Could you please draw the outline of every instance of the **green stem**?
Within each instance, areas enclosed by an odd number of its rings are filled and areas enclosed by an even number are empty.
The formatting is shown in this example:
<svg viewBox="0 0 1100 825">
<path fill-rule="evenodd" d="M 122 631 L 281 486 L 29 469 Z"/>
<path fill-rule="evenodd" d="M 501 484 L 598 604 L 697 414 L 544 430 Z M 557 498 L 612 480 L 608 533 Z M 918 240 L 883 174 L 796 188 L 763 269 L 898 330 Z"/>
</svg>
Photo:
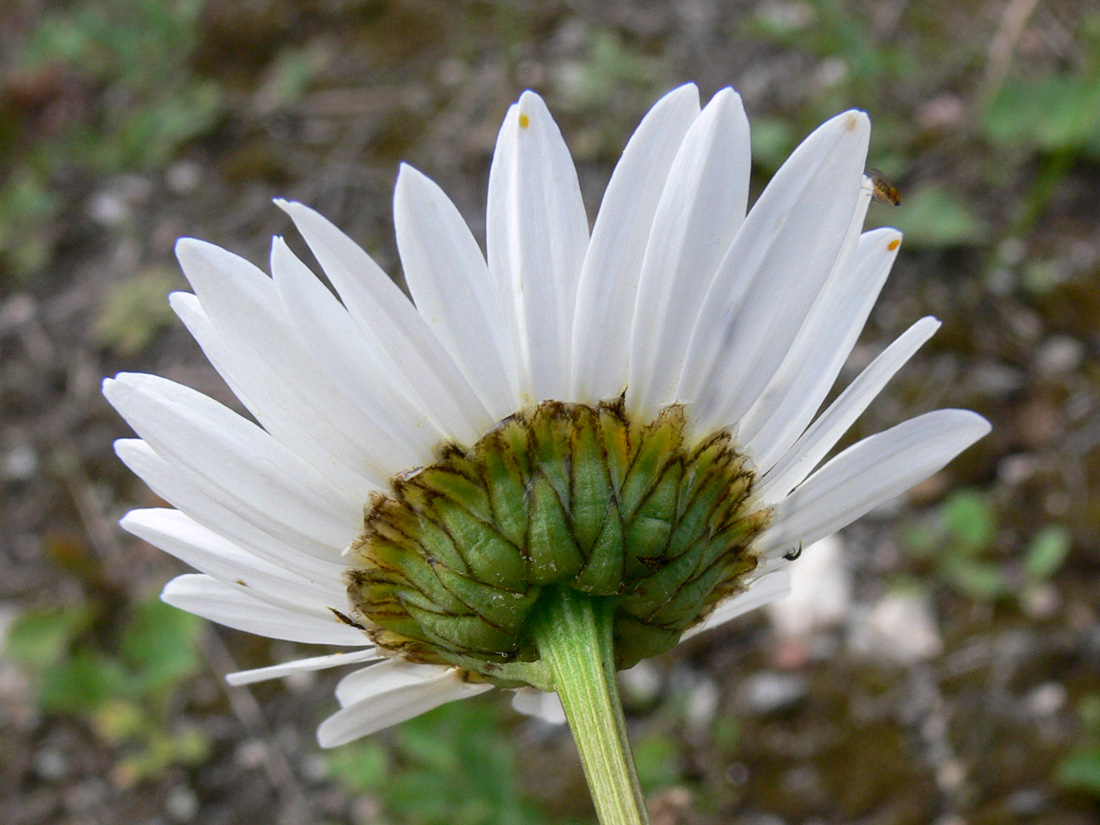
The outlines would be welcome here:
<svg viewBox="0 0 1100 825">
<path fill-rule="evenodd" d="M 601 825 L 650 825 L 626 733 L 625 722 L 616 684 L 612 633 L 613 611 L 611 604 L 565 589 L 556 589 L 544 595 L 534 634 L 541 660 L 548 666 L 575 740 Z"/>
</svg>

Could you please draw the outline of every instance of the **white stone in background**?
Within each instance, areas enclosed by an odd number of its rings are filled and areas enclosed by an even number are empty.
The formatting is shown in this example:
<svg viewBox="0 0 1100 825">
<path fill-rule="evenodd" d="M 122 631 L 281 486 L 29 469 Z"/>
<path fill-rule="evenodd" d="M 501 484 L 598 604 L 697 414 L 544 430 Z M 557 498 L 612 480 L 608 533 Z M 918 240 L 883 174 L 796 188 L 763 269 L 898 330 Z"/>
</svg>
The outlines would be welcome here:
<svg viewBox="0 0 1100 825">
<path fill-rule="evenodd" d="M 105 187 L 92 195 L 87 207 L 89 217 L 95 222 L 107 228 L 116 228 L 132 218 L 138 208 L 148 201 L 152 191 L 152 183 L 148 179 L 138 175 L 120 175 L 110 180 Z"/>
<path fill-rule="evenodd" d="M 559 699 L 556 693 L 549 693 L 526 687 L 513 691 L 512 704 L 515 710 L 527 716 L 534 717 L 548 724 L 555 725 L 565 724 L 566 718 Z"/>
<path fill-rule="evenodd" d="M 902 664 L 910 664 L 939 655 L 943 649 L 943 643 L 931 604 L 924 594 L 914 589 L 887 593 L 852 628 L 848 643 L 852 650 L 869 658 L 884 659 Z"/>
<path fill-rule="evenodd" d="M 769 604 L 766 609 L 773 627 L 782 640 L 805 641 L 820 630 L 835 626 L 845 621 L 851 607 L 852 591 L 852 575 L 845 562 L 845 551 L 842 539 L 836 534 L 804 548 L 800 556 L 788 568 L 791 575 L 791 594 L 785 598 Z"/>
<path fill-rule="evenodd" d="M 967 380 L 969 385 L 977 392 L 987 395 L 1000 397 L 1020 390 L 1025 385 L 1025 376 L 1020 369 L 1008 365 L 988 363 L 976 365 L 973 369 L 968 371 Z"/>
<path fill-rule="evenodd" d="M 0 460 L 0 477 L 10 481 L 26 481 L 37 473 L 39 465 L 38 456 L 30 445 L 18 445 L 5 452 Z"/>
<path fill-rule="evenodd" d="M 170 791 L 165 801 L 165 812 L 171 821 L 179 823 L 193 822 L 199 811 L 200 805 L 198 798 L 190 788 L 180 785 Z"/>
<path fill-rule="evenodd" d="M 1017 486 L 1032 478 L 1041 465 L 1035 455 L 1029 454 L 1015 454 L 1004 457 L 998 462 L 996 470 L 998 482 L 1006 486 Z"/>
<path fill-rule="evenodd" d="M 1055 682 L 1047 682 L 1037 687 L 1026 696 L 1026 706 L 1033 716 L 1040 718 L 1053 716 L 1064 707 L 1067 697 L 1067 691 L 1065 685 Z"/>
<path fill-rule="evenodd" d="M 253 769 L 262 766 L 267 756 L 267 745 L 262 740 L 254 739 L 247 739 L 238 745 L 234 752 L 234 762 L 240 767 L 247 769 Z"/>
<path fill-rule="evenodd" d="M 765 716 L 779 714 L 794 708 L 807 696 L 807 680 L 799 674 L 771 671 L 763 671 L 745 679 L 738 692 L 739 701 L 747 711 L 755 715 Z"/>
<path fill-rule="evenodd" d="M 328 764 L 324 757 L 319 753 L 316 752 L 303 758 L 299 764 L 302 776 L 307 782 L 314 783 L 320 783 L 328 779 L 330 775 Z"/>
<path fill-rule="evenodd" d="M 717 683 L 712 678 L 705 674 L 699 674 L 699 677 L 689 692 L 684 709 L 684 722 L 687 729 L 690 733 L 697 733 L 707 729 L 714 719 L 717 712 L 721 696 Z"/>
<path fill-rule="evenodd" d="M 65 778 L 70 772 L 70 761 L 67 755 L 59 749 L 50 747 L 42 749 L 35 754 L 34 761 L 35 771 L 40 778 L 47 781 L 55 781 Z"/>
<path fill-rule="evenodd" d="M 201 181 L 202 173 L 202 168 L 199 163 L 189 160 L 183 160 L 172 164 L 166 171 L 165 176 L 166 185 L 175 194 L 184 195 L 193 193 L 198 187 Z"/>
<path fill-rule="evenodd" d="M 1041 584 L 1025 588 L 1022 593 L 1020 599 L 1021 608 L 1028 617 L 1037 620 L 1046 620 L 1052 618 L 1058 611 L 1061 606 L 1061 600 L 1058 589 L 1048 581 Z"/>
<path fill-rule="evenodd" d="M 1073 337 L 1065 335 L 1052 335 L 1043 342 L 1035 354 L 1034 363 L 1035 368 L 1039 374 L 1048 377 L 1063 375 L 1073 372 L 1080 364 L 1084 356 L 1084 346 L 1081 341 Z"/>
<path fill-rule="evenodd" d="M 633 667 L 618 674 L 620 688 L 625 698 L 637 704 L 648 704 L 656 700 L 662 690 L 663 684 L 662 674 L 656 666 L 648 660 L 642 660 Z"/>
</svg>

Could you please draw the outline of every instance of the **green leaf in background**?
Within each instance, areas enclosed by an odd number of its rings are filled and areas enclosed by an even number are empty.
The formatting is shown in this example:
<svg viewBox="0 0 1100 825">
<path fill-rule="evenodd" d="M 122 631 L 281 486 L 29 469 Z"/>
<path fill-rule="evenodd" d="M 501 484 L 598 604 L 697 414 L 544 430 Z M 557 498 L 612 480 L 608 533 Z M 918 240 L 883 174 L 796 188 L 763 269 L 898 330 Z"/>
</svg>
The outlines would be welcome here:
<svg viewBox="0 0 1100 825">
<path fill-rule="evenodd" d="M 910 554 L 918 558 L 931 558 L 941 549 L 942 537 L 939 532 L 927 524 L 915 523 L 907 526 L 901 536 L 901 543 Z"/>
<path fill-rule="evenodd" d="M 1100 693 L 1091 693 L 1081 698 L 1077 709 L 1087 734 L 1094 737 L 1100 737 Z"/>
<path fill-rule="evenodd" d="M 1100 74 L 1080 78 L 1067 75 L 1057 75 L 1038 81 L 1007 81 L 986 113 L 983 126 L 990 140 L 1007 145 L 1021 145 L 1037 150 L 1050 152 L 1068 149 L 1088 149 L 1095 153 L 1100 150 Z"/>
<path fill-rule="evenodd" d="M 0 188 L 0 257 L 17 278 L 26 278 L 45 267 L 53 251 L 56 238 L 51 225 L 61 211 L 61 200 L 41 176 L 27 168 L 13 172 Z"/>
<path fill-rule="evenodd" d="M 1096 797 L 1100 797 L 1100 748 L 1077 753 L 1065 758 L 1059 763 L 1055 773 L 1055 782 L 1065 789 L 1089 794 Z"/>
<path fill-rule="evenodd" d="M 388 748 L 381 738 L 359 743 L 332 752 L 326 759 L 332 777 L 356 794 L 374 793 L 399 821 L 411 825 L 544 825 L 552 819 L 522 795 L 516 772 L 515 740 L 502 724 L 498 707 L 492 703 L 472 701 L 449 704 L 407 722 L 397 728 Z"/>
<path fill-rule="evenodd" d="M 350 792 L 357 795 L 381 791 L 389 773 L 389 752 L 379 739 L 368 738 L 325 752 L 325 759 L 330 775 Z"/>
<path fill-rule="evenodd" d="M 991 601 L 1005 595 L 1007 591 L 1007 581 L 998 564 L 956 557 L 944 565 L 944 578 L 957 589 L 974 599 L 981 601 Z"/>
<path fill-rule="evenodd" d="M 210 131 L 222 114 L 224 97 L 221 88 L 212 81 L 193 81 L 169 98 L 129 112 L 109 138 L 109 144 L 97 147 L 93 155 L 93 162 L 106 172 L 122 171 L 133 168 L 158 169 L 166 165 L 184 144 Z"/>
<path fill-rule="evenodd" d="M 84 714 L 93 713 L 107 701 L 122 694 L 126 690 L 128 679 L 126 672 L 116 661 L 91 651 L 80 650 L 69 660 L 48 669 L 42 674 L 39 703 L 44 712 Z"/>
<path fill-rule="evenodd" d="M 649 63 L 632 49 L 614 31 L 598 30 L 592 33 L 587 54 L 583 60 L 564 65 L 555 78 L 557 87 L 567 107 L 582 110 L 604 106 L 627 86 L 646 88 L 653 82 L 653 72 Z"/>
<path fill-rule="evenodd" d="M 142 353 L 153 340 L 158 332 L 172 322 L 175 317 L 167 301 L 167 294 L 179 283 L 176 274 L 164 267 L 153 267 L 138 272 L 133 277 L 113 283 L 102 300 L 93 330 L 97 343 L 108 347 L 117 354 L 130 356 Z"/>
<path fill-rule="evenodd" d="M 641 738 L 632 745 L 640 784 L 647 794 L 659 788 L 679 784 L 682 780 L 680 749 L 675 738 L 667 734 L 654 733 Z"/>
<path fill-rule="evenodd" d="M 172 765 L 194 766 L 202 764 L 209 758 L 212 748 L 210 737 L 204 732 L 196 728 L 186 728 L 179 732 L 168 732 L 158 728 L 151 728 L 141 749 L 118 763 L 113 772 L 113 778 L 120 787 L 132 787 L 142 780 L 159 777 Z"/>
<path fill-rule="evenodd" d="M 901 205 L 888 211 L 877 211 L 871 217 L 876 224 L 894 226 L 904 233 L 907 248 L 924 247 L 942 248 L 984 244 L 988 241 L 987 228 L 981 219 L 977 217 L 959 193 L 952 191 L 946 186 L 936 184 L 923 186 L 911 191 L 903 191 Z"/>
<path fill-rule="evenodd" d="M 941 517 L 944 526 L 952 542 L 959 550 L 971 553 L 977 553 L 991 545 L 996 529 L 996 517 L 993 507 L 983 495 L 977 492 L 965 490 L 952 495 L 942 504 Z"/>
<path fill-rule="evenodd" d="M 715 717 L 711 727 L 711 735 L 715 748 L 725 756 L 732 757 L 740 746 L 742 735 L 742 728 L 735 717 L 720 714 Z"/>
<path fill-rule="evenodd" d="M 134 620 L 124 629 L 119 648 L 126 664 L 133 672 L 131 683 L 133 691 L 138 694 L 154 694 L 196 673 L 202 664 L 197 647 L 204 623 L 197 616 L 167 605 L 156 597 L 138 606 Z"/>
<path fill-rule="evenodd" d="M 1033 539 L 1026 553 L 1024 561 L 1024 570 L 1029 578 L 1035 580 L 1045 580 L 1054 574 L 1063 564 L 1072 546 L 1072 536 L 1067 529 L 1059 525 L 1049 525 L 1041 530 Z"/>
<path fill-rule="evenodd" d="M 10 628 L 4 653 L 23 666 L 34 671 L 53 667 L 65 658 L 74 639 L 91 625 L 92 614 L 89 606 L 81 605 L 76 607 L 41 611 L 28 611 L 17 618 Z"/>
<path fill-rule="evenodd" d="M 753 120 L 750 134 L 752 158 L 753 164 L 768 175 L 773 174 L 787 158 L 798 143 L 798 136 L 788 120 L 776 118 L 758 117 Z"/>
<path fill-rule="evenodd" d="M 140 737 L 150 724 L 148 716 L 138 703 L 123 699 L 107 699 L 93 712 L 95 732 L 103 742 L 117 745 Z"/>
</svg>

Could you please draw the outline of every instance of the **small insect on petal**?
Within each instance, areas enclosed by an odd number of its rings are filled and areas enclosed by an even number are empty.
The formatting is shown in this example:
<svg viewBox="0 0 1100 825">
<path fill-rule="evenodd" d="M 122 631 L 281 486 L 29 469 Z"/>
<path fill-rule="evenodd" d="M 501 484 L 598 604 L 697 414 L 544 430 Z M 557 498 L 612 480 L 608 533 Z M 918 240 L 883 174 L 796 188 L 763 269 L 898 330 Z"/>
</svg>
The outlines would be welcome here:
<svg viewBox="0 0 1100 825">
<path fill-rule="evenodd" d="M 868 174 L 872 188 L 872 195 L 875 201 L 881 204 L 890 204 L 896 206 L 900 205 L 901 200 L 899 191 L 895 185 L 880 171 L 872 168 L 868 170 Z"/>
</svg>

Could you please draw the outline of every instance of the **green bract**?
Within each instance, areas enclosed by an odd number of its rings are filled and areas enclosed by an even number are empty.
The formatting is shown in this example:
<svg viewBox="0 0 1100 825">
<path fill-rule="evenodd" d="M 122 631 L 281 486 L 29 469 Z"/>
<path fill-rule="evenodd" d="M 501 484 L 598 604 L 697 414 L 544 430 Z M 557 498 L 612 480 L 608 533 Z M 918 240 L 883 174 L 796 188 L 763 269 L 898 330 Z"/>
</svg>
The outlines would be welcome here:
<svg viewBox="0 0 1100 825">
<path fill-rule="evenodd" d="M 542 684 L 531 626 L 555 588 L 576 590 L 613 608 L 616 666 L 623 669 L 675 645 L 681 634 L 724 598 L 739 591 L 758 562 L 749 549 L 754 538 L 767 524 L 771 511 L 753 505 L 754 474 L 725 431 L 687 445 L 684 408 L 672 405 L 647 425 L 630 420 L 621 402 L 596 406 L 545 402 L 532 411 L 511 415 L 469 449 L 448 445 L 432 465 L 393 480 L 393 495 L 374 495 L 366 513 L 364 530 L 350 550 L 349 592 L 354 615 L 378 646 L 414 661 L 455 665 L 499 685 Z"/>
</svg>

